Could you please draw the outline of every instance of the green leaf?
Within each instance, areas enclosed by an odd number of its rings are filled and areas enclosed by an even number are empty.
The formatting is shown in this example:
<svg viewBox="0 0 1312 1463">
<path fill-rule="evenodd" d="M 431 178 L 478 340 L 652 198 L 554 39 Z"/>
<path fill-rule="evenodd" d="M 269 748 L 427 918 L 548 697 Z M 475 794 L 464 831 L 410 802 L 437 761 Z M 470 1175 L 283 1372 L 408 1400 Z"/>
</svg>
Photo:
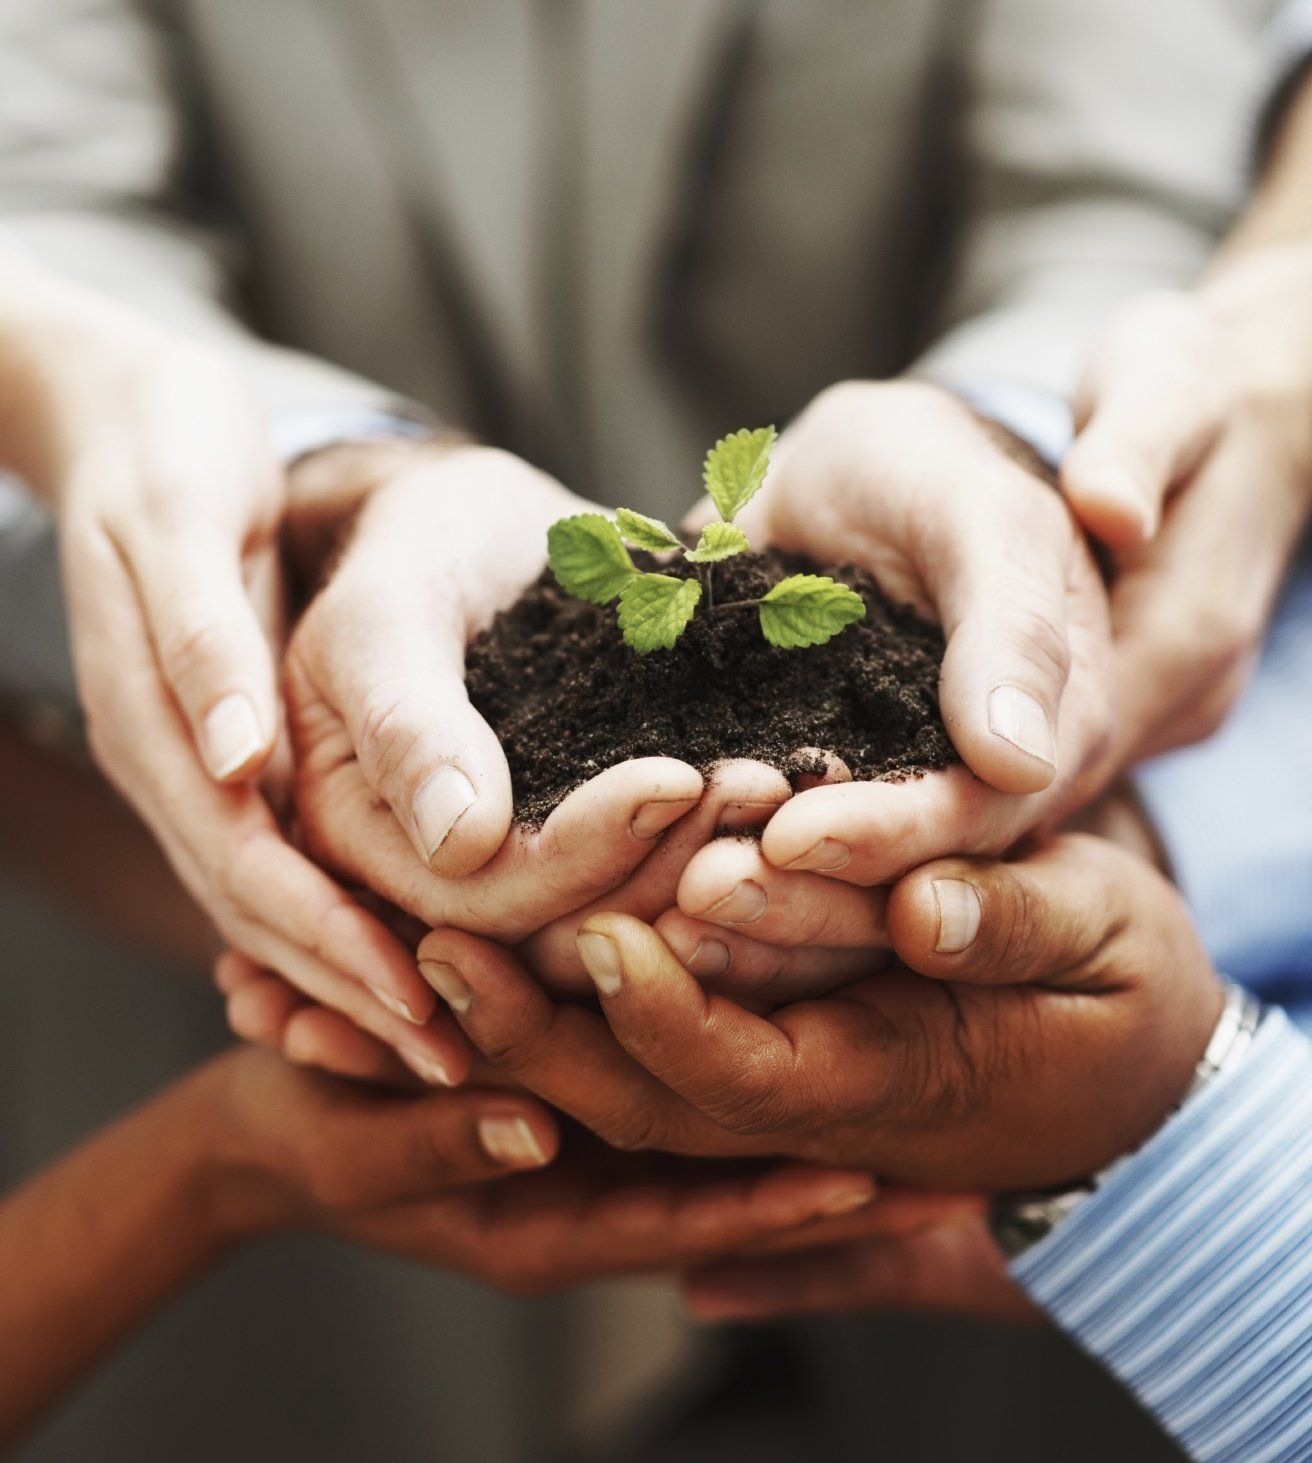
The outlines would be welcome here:
<svg viewBox="0 0 1312 1463">
<path fill-rule="evenodd" d="M 701 585 L 694 579 L 685 580 L 666 575 L 649 573 L 639 575 L 632 579 L 621 594 L 618 615 L 625 642 L 640 654 L 673 647 L 691 619 L 701 595 Z"/>
<path fill-rule="evenodd" d="M 728 523 L 745 507 L 763 483 L 777 436 L 774 426 L 755 429 L 743 429 L 719 440 L 705 459 L 703 476 L 704 484 L 723 520 Z"/>
<path fill-rule="evenodd" d="M 773 587 L 763 598 L 759 608 L 761 627 L 766 639 L 773 645 L 784 648 L 798 648 L 823 643 L 866 614 L 866 607 L 860 596 L 850 588 L 825 576 L 798 574 L 785 579 Z"/>
<path fill-rule="evenodd" d="M 561 586 L 569 593 L 594 604 L 603 605 L 613 601 L 637 573 L 616 527 L 610 520 L 599 514 L 581 514 L 557 521 L 548 529 L 548 555 L 550 567 Z"/>
<path fill-rule="evenodd" d="M 729 558 L 749 549 L 750 545 L 745 533 L 735 525 L 725 522 L 712 522 L 702 531 L 696 548 L 687 552 L 686 557 L 692 563 L 713 563 Z"/>
<path fill-rule="evenodd" d="M 616 514 L 616 522 L 623 539 L 637 547 L 653 551 L 682 547 L 681 541 L 664 522 L 621 507 Z"/>
</svg>

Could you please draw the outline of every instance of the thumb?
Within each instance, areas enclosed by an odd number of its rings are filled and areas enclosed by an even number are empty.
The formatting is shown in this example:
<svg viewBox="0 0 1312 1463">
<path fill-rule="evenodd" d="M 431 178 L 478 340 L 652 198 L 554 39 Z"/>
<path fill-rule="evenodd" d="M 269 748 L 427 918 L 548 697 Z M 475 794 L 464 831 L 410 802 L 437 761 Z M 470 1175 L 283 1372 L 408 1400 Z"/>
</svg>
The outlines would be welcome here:
<svg viewBox="0 0 1312 1463">
<path fill-rule="evenodd" d="M 481 867 L 497 852 L 509 831 L 513 809 L 509 769 L 496 734 L 470 702 L 464 682 L 463 637 L 455 624 L 457 610 L 393 590 L 373 574 L 361 577 L 344 574 L 320 597 L 323 610 L 307 653 L 311 675 L 345 725 L 365 780 L 387 803 L 425 865 L 442 877 L 460 877 Z"/>
<path fill-rule="evenodd" d="M 274 657 L 243 579 L 241 557 L 237 545 L 199 534 L 173 535 L 145 553 L 127 555 L 163 676 L 190 727 L 202 760 L 213 779 L 226 782 L 250 779 L 264 767 L 276 742 L 279 716 Z"/>
<path fill-rule="evenodd" d="M 1131 926 L 1139 887 L 1157 876 L 1130 855 L 1099 838 L 1069 834 L 1053 840 L 1028 857 L 1010 863 L 949 859 L 926 865 L 901 879 L 890 892 L 887 914 L 888 935 L 898 958 L 918 974 L 958 982 L 987 985 L 1038 983 L 1075 986 L 1110 968 L 1109 946 Z"/>
<path fill-rule="evenodd" d="M 926 566 L 947 639 L 940 681 L 940 704 L 948 733 L 967 767 L 992 787 L 1010 794 L 1036 793 L 1048 787 L 1056 778 L 1059 713 L 1071 663 L 1067 619 L 1067 578 L 1075 537 L 1067 512 L 1055 494 L 1017 473 L 1024 500 L 978 501 L 963 508 L 950 533 L 945 533 Z"/>
<path fill-rule="evenodd" d="M 1115 319 L 1096 349 L 1076 397 L 1077 436 L 1060 470 L 1061 488 L 1083 528 L 1113 549 L 1125 549 L 1154 537 L 1168 491 L 1192 470 L 1218 434 L 1224 410 L 1223 376 L 1201 306 L 1189 296 L 1162 292 L 1139 299 Z"/>
</svg>

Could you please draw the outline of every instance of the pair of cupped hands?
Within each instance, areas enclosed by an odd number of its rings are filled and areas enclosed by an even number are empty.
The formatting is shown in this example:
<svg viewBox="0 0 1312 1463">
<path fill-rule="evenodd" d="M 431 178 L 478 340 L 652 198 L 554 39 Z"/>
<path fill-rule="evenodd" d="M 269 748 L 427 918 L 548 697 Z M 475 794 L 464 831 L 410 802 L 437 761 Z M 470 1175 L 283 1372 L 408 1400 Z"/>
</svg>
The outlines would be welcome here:
<svg viewBox="0 0 1312 1463">
<path fill-rule="evenodd" d="M 1249 533 L 1232 625 L 1217 624 L 1214 573 L 1193 579 L 1179 566 L 1248 509 L 1243 471 L 1271 453 L 1210 393 L 1179 407 L 1199 312 L 1193 300 L 1156 299 L 1115 327 L 1095 361 L 1060 496 L 1009 442 L 948 393 L 926 383 L 849 383 L 824 391 L 782 436 L 768 482 L 743 519 L 752 541 L 867 565 L 889 593 L 939 620 L 947 637 L 940 705 L 961 763 L 905 783 L 828 782 L 798 791 L 765 765 L 728 762 L 707 775 L 665 757 L 625 763 L 599 774 L 534 830 L 515 825 L 504 758 L 462 687 L 465 645 L 543 569 L 548 524 L 590 506 L 515 457 L 479 446 L 401 441 L 330 448 L 279 474 L 241 380 L 206 350 L 142 333 L 136 368 L 114 374 L 115 425 L 93 451 L 53 435 L 26 466 L 57 484 L 75 653 L 93 749 L 232 947 L 218 971 L 236 1032 L 303 1065 L 392 1085 L 468 1086 L 466 1092 L 410 1099 L 325 1087 L 306 1089 L 327 1110 L 407 1124 L 417 1161 L 396 1186 L 347 1162 L 310 1207 L 346 1232 L 528 1289 L 626 1269 L 689 1269 L 754 1246 L 805 1245 L 808 1269 L 896 1264 L 914 1299 L 951 1301 L 967 1275 L 974 1300 L 1016 1306 L 981 1223 L 983 1191 L 1057 1183 L 1095 1169 L 1151 1133 L 1183 1090 L 1217 1014 L 1216 985 L 1176 898 L 1152 870 L 1108 841 L 1053 832 L 1136 758 L 1203 733 L 1224 712 L 1252 655 L 1302 503 Z M 693 1282 L 705 1310 L 748 1309 L 770 1274 L 744 1260 Z M 1110 598 L 1075 518 L 1121 557 Z M 289 568 L 305 599 L 282 652 L 280 575 Z M 90 351 L 79 382 L 61 365 L 60 391 L 107 397 Z M 1156 533 L 1161 499 L 1187 475 L 1191 480 Z M 694 1169 L 652 1152 L 733 1162 Z"/>
</svg>

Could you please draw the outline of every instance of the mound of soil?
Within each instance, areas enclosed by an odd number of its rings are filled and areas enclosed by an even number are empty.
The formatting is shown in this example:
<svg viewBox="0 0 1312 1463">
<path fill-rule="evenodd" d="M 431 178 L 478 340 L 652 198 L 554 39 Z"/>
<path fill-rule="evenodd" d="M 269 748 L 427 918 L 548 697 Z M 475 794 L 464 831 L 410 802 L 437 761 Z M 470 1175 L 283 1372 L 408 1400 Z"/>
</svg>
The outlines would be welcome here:
<svg viewBox="0 0 1312 1463">
<path fill-rule="evenodd" d="M 469 648 L 466 679 L 471 700 L 499 736 L 509 762 L 518 821 L 539 822 L 572 790 L 610 765 L 635 757 L 666 754 L 705 770 L 725 757 L 753 757 L 794 775 L 801 769 L 793 754 L 801 747 L 820 747 L 841 755 L 856 779 L 899 778 L 943 767 L 956 759 L 936 705 L 944 642 L 940 629 L 907 607 L 890 602 L 867 572 L 851 565 L 829 566 L 774 550 L 740 556 L 715 566 L 714 609 L 707 614 L 705 595 L 691 624 L 673 649 L 639 656 L 622 642 L 614 606 L 599 608 L 568 596 L 548 571 Z M 795 650 L 775 649 L 764 640 L 755 608 L 730 608 L 734 601 L 758 599 L 780 579 L 797 572 L 826 573 L 858 590 L 867 605 L 867 616 L 822 646 Z M 648 555 L 634 554 L 638 566 L 691 577 L 693 566 L 660 564 Z"/>
</svg>

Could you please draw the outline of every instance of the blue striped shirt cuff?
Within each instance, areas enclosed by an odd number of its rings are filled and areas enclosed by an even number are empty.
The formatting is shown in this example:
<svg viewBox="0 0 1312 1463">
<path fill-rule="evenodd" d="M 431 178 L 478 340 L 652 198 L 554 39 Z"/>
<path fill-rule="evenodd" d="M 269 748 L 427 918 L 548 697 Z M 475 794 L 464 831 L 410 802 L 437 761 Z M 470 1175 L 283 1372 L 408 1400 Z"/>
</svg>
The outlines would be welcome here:
<svg viewBox="0 0 1312 1463">
<path fill-rule="evenodd" d="M 1252 1463 L 1312 1459 L 1312 1045 L 1279 1009 L 1269 1012 L 1242 1063 L 1212 1082 L 1042 1242 L 1019 1258 L 1012 1271 L 1034 1300 L 1135 1394 L 1194 1459 Z"/>
</svg>

